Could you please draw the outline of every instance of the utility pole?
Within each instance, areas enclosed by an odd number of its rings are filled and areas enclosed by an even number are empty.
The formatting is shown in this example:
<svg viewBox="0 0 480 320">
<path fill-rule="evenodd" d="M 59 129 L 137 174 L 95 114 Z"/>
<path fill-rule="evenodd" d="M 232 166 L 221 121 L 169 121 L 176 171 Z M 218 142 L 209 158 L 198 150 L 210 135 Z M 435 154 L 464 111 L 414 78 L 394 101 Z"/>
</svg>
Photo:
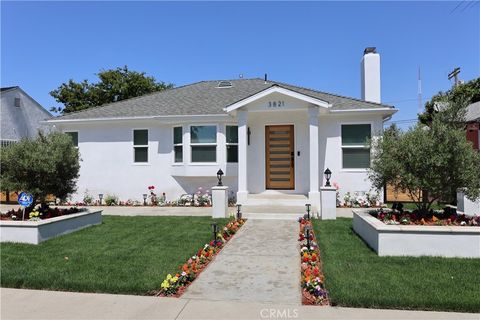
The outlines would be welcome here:
<svg viewBox="0 0 480 320">
<path fill-rule="evenodd" d="M 453 77 L 454 79 L 454 86 L 457 86 L 459 83 L 458 75 L 460 72 L 460 67 L 458 67 L 453 70 L 453 71 L 448 74 L 448 78 L 450 81 Z"/>
</svg>

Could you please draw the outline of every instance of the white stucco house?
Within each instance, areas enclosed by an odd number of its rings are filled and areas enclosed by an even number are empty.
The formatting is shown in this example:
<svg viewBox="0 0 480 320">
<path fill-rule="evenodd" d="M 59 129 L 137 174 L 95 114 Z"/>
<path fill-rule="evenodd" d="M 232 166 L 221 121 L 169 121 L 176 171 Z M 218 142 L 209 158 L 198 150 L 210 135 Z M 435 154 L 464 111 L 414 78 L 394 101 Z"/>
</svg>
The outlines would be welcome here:
<svg viewBox="0 0 480 320">
<path fill-rule="evenodd" d="M 374 48 L 367 48 L 361 62 L 361 80 L 362 99 L 356 99 L 260 78 L 216 81 L 203 81 L 58 117 L 48 121 L 58 129 L 72 135 L 79 148 L 82 160 L 77 194 L 73 196 L 73 201 L 81 201 L 86 190 L 92 194 L 115 194 L 122 200 L 132 199 L 141 200 L 148 186 L 154 185 L 158 193 L 166 192 L 167 200 L 174 200 L 186 193 L 194 193 L 200 186 L 207 189 L 217 184 L 216 173 L 220 168 L 225 174 L 223 181 L 236 195 L 238 203 L 247 203 L 252 196 L 273 193 L 301 195 L 316 208 L 320 206 L 319 189 L 325 182 L 323 172 L 328 167 L 332 172 L 332 181 L 339 184 L 341 193 L 371 190 L 371 186 L 366 177 L 366 169 L 369 165 L 371 151 L 365 141 L 381 134 L 384 122 L 396 112 L 394 107 L 380 103 L 380 57 Z"/>
</svg>

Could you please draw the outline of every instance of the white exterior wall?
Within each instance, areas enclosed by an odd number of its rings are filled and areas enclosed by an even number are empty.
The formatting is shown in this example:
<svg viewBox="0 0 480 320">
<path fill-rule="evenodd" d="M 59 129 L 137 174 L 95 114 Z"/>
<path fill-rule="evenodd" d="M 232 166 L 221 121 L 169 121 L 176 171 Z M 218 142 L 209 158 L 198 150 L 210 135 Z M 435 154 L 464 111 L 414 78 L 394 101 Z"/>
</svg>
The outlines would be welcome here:
<svg viewBox="0 0 480 320">
<path fill-rule="evenodd" d="M 196 192 L 198 187 L 209 189 L 217 183 L 216 174 L 219 168 L 230 175 L 222 180 L 235 192 L 237 184 L 236 176 L 232 176 L 232 171 L 236 171 L 236 164 L 225 165 L 225 144 L 224 129 L 217 134 L 217 163 L 209 164 L 188 165 L 190 152 L 188 143 L 185 138 L 189 129 L 188 125 L 184 125 L 184 155 L 187 165 L 180 165 L 174 164 L 173 151 L 173 124 L 163 124 L 157 121 L 129 122 L 78 124 L 58 127 L 64 131 L 78 131 L 79 147 L 81 158 L 80 177 L 77 184 L 77 193 L 73 195 L 72 201 L 82 201 L 86 191 L 97 200 L 99 193 L 117 195 L 122 202 L 129 199 L 143 201 L 142 194 L 148 193 L 148 186 L 155 185 L 155 192 L 159 195 L 165 192 L 168 201 L 177 199 L 183 194 Z M 133 129 L 149 129 L 149 136 L 148 163 L 134 163 L 133 134 Z"/>
<path fill-rule="evenodd" d="M 341 129 L 341 124 L 371 124 L 372 132 L 372 140 L 380 135 L 383 129 L 383 121 L 381 116 L 365 115 L 342 115 L 344 116 L 321 115 L 319 127 L 320 177 L 321 185 L 325 185 L 325 179 L 323 173 L 327 167 L 332 171 L 331 183 L 336 182 L 340 185 L 340 199 L 342 200 L 345 193 L 349 191 L 352 195 L 357 191 L 368 191 L 372 188 L 371 183 L 367 177 L 367 169 L 343 169 L 342 164 Z M 379 195 L 383 198 L 382 194 Z"/>
</svg>

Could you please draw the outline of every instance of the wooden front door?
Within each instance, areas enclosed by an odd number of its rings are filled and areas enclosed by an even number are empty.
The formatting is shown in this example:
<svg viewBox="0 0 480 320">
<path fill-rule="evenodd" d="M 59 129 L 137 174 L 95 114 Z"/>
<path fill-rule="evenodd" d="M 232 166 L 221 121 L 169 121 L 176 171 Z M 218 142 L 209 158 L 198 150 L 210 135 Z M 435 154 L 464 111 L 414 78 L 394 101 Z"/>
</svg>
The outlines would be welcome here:
<svg viewBox="0 0 480 320">
<path fill-rule="evenodd" d="M 271 125 L 265 127 L 266 167 L 266 189 L 295 189 L 294 178 L 294 125 Z"/>
</svg>

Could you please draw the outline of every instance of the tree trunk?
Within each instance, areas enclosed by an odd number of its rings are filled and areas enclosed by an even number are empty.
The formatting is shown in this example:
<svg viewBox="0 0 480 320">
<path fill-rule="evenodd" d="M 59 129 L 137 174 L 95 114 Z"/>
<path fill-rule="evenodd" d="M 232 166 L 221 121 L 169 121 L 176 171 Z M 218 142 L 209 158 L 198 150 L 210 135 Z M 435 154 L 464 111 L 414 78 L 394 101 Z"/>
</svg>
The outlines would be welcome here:
<svg viewBox="0 0 480 320">
<path fill-rule="evenodd" d="M 422 216 L 426 216 L 428 213 L 429 205 L 430 207 L 429 200 L 429 194 L 428 190 L 422 190 L 422 206 L 421 212 L 420 212 Z"/>
</svg>

